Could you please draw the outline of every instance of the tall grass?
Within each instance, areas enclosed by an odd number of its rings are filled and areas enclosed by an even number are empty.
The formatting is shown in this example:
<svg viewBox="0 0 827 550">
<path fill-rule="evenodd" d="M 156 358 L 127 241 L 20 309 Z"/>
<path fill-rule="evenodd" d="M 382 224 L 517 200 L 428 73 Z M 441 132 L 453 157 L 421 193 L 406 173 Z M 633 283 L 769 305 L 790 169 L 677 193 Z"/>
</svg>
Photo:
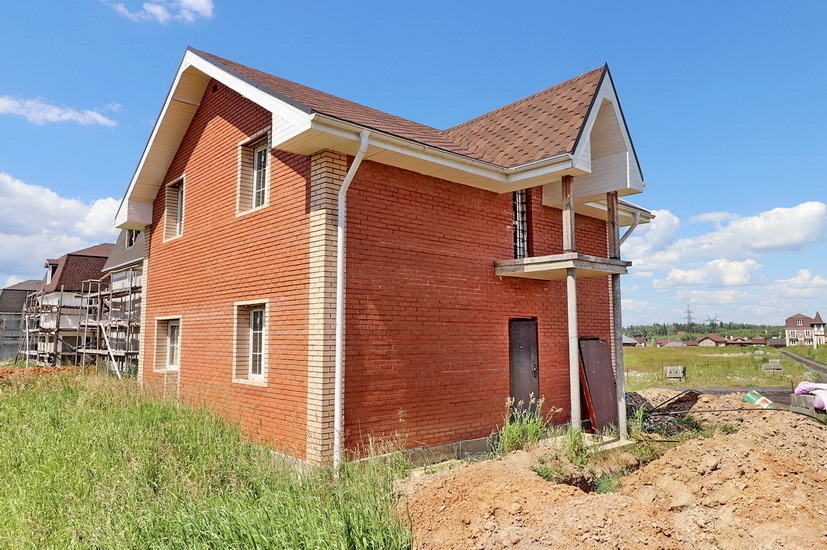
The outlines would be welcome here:
<svg viewBox="0 0 827 550">
<path fill-rule="evenodd" d="M 735 386 L 788 385 L 790 381 L 813 380 L 818 379 L 802 365 L 790 359 L 784 358 L 770 348 L 734 348 L 693 346 L 687 347 L 656 348 L 652 347 L 640 348 L 624 347 L 624 363 L 627 376 L 626 383 L 627 390 L 634 391 L 656 386 Z M 687 370 L 687 379 L 683 381 L 667 381 L 663 378 L 662 367 L 668 365 L 685 365 Z M 782 374 L 768 375 L 763 373 L 762 366 L 770 358 L 781 358 Z"/>
<path fill-rule="evenodd" d="M 306 469 L 299 475 L 292 464 L 251 443 L 243 442 L 239 430 L 203 409 L 182 407 L 143 395 L 134 381 L 119 381 L 104 375 L 70 373 L 45 376 L 19 375 L 0 384 L 0 548 L 332 548 L 351 549 L 410 548 L 411 537 L 394 512 L 393 480 L 405 472 L 405 461 L 397 455 L 346 464 L 337 476 L 325 468 Z"/>
<path fill-rule="evenodd" d="M 817 350 L 807 346 L 794 346 L 786 348 L 786 351 L 805 357 L 808 357 L 817 361 L 827 364 L 827 345 L 820 345 Z"/>
</svg>

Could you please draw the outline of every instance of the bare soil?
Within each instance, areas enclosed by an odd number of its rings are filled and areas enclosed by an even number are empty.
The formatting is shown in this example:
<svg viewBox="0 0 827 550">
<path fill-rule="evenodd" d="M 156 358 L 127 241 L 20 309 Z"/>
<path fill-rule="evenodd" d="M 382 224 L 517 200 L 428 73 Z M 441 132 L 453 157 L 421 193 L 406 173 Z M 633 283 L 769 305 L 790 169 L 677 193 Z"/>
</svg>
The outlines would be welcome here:
<svg viewBox="0 0 827 550">
<path fill-rule="evenodd" d="M 827 518 L 822 493 L 827 484 L 827 427 L 808 418 L 784 411 L 735 412 L 693 413 L 693 417 L 703 423 L 729 426 L 738 430 L 734 433 L 718 432 L 715 436 L 690 440 L 622 478 L 618 492 L 603 494 L 585 492 L 576 486 L 546 481 L 532 469 L 542 465 L 559 464 L 560 450 L 546 441 L 533 449 L 400 481 L 400 513 L 410 521 L 417 549 L 566 548 L 656 548 L 660 549 L 827 548 Z M 666 408 L 700 410 L 754 407 L 741 401 L 742 393 L 720 396 L 690 394 Z M 627 453 L 616 452 L 579 472 L 588 478 L 625 467 L 636 459 Z M 678 393 L 669 390 L 645 390 L 629 399 L 657 404 Z M 674 419 L 659 417 L 667 427 Z"/>
</svg>

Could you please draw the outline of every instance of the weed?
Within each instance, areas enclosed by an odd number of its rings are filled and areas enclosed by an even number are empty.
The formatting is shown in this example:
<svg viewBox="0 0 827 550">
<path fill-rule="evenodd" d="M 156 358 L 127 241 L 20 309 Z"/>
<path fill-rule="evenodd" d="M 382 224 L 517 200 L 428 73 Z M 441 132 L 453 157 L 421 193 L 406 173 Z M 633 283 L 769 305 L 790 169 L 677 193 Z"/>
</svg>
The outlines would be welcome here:
<svg viewBox="0 0 827 550">
<path fill-rule="evenodd" d="M 504 422 L 503 426 L 498 433 L 493 451 L 494 455 L 502 455 L 517 450 L 523 449 L 536 443 L 548 433 L 548 428 L 551 423 L 553 414 L 560 409 L 553 408 L 545 417 L 542 413 L 544 398 L 536 399 L 532 393 L 528 405 L 522 401 L 516 402 L 512 396 L 506 400 L 506 412 L 503 418 Z"/>
<path fill-rule="evenodd" d="M 532 470 L 545 480 L 554 483 L 563 483 L 566 479 L 567 476 L 563 467 L 559 464 L 552 464 L 550 465 L 542 465 L 533 467 Z"/>
<path fill-rule="evenodd" d="M 589 459 L 589 452 L 584 439 L 583 434 L 580 430 L 570 427 L 566 432 L 564 438 L 563 449 L 565 458 L 571 463 L 577 465 L 583 465 L 587 463 Z"/>
<path fill-rule="evenodd" d="M 620 486 L 621 478 L 629 473 L 625 471 L 619 471 L 603 475 L 597 478 L 594 484 L 594 492 L 603 494 L 616 492 Z"/>
</svg>

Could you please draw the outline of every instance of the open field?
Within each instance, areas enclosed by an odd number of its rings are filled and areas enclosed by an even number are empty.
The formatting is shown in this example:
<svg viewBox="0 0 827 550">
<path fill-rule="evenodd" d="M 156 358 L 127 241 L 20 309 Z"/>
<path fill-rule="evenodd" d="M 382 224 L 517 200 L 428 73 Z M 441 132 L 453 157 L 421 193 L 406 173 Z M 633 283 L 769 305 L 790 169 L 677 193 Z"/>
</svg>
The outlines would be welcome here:
<svg viewBox="0 0 827 550">
<path fill-rule="evenodd" d="M 56 372 L 49 374 L 16 374 L 0 380 L 0 548 L 409 548 L 411 539 L 392 509 L 391 480 L 406 473 L 406 462 L 399 456 L 348 464 L 337 479 L 326 469 L 305 469 L 300 477 L 289 463 L 259 446 L 242 441 L 239 430 L 209 412 L 165 402 L 139 390 L 136 381 L 119 381 L 105 375 Z"/>
<path fill-rule="evenodd" d="M 815 381 L 819 379 L 798 362 L 783 357 L 772 348 L 762 347 L 737 348 L 689 346 L 685 347 L 647 347 L 643 348 L 629 347 L 624 348 L 624 360 L 627 390 L 632 391 L 653 387 L 684 386 L 704 387 L 713 386 L 769 386 L 794 385 L 803 380 Z M 668 365 L 685 365 L 687 372 L 686 382 L 664 380 L 662 368 Z M 762 371 L 762 365 L 772 358 L 780 359 L 783 370 L 781 375 L 765 375 Z"/>
</svg>

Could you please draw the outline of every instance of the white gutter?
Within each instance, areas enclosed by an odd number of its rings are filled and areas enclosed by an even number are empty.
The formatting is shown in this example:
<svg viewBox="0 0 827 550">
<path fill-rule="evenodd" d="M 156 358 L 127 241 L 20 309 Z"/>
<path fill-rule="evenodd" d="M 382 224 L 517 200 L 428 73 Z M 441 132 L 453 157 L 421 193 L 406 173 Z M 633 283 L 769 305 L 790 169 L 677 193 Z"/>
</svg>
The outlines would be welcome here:
<svg viewBox="0 0 827 550">
<path fill-rule="evenodd" d="M 346 195 L 350 185 L 366 153 L 371 132 L 363 129 L 360 133 L 361 144 L 358 152 L 343 181 L 338 193 L 337 234 L 336 318 L 335 347 L 334 411 L 333 467 L 338 468 L 341 462 L 341 458 L 343 442 L 343 381 L 344 359 L 344 298 L 346 207 Z"/>
</svg>

